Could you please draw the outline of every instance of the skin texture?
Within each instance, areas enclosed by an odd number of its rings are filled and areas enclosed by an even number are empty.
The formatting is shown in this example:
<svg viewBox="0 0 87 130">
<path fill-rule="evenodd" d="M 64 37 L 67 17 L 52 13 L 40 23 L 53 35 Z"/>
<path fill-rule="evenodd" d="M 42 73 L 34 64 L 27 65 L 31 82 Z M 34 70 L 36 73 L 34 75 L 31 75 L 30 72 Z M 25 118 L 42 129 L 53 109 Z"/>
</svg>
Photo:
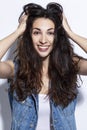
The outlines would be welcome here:
<svg viewBox="0 0 87 130">
<path fill-rule="evenodd" d="M 53 48 L 54 34 L 55 27 L 54 23 L 50 20 L 45 18 L 38 18 L 38 19 L 34 21 L 32 29 L 32 36 L 33 44 L 35 49 L 41 57 L 48 57 L 50 53 Z"/>
</svg>

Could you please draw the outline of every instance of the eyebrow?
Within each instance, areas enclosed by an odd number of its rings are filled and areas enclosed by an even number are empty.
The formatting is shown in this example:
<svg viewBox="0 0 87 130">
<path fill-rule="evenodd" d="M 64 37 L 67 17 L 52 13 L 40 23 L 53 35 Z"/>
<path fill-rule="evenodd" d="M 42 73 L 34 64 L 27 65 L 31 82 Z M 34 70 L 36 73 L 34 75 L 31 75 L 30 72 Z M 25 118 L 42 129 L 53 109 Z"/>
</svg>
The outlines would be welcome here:
<svg viewBox="0 0 87 130">
<path fill-rule="evenodd" d="M 37 28 L 32 28 L 32 30 L 37 29 L 35 30 L 41 31 L 41 29 Z M 50 28 L 46 31 L 54 30 L 54 28 Z"/>
</svg>

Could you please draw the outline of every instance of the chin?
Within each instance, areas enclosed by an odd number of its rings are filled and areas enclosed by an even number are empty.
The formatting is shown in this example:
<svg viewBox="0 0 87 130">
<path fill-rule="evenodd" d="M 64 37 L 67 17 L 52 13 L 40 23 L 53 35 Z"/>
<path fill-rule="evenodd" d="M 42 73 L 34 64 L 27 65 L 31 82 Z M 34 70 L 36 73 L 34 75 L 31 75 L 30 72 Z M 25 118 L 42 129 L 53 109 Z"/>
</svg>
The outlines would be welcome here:
<svg viewBox="0 0 87 130">
<path fill-rule="evenodd" d="M 38 51 L 39 56 L 42 57 L 46 57 L 50 54 L 48 53 L 39 53 Z"/>
<path fill-rule="evenodd" d="M 48 58 L 49 57 L 49 53 L 48 55 L 43 55 L 39 54 L 40 58 L 44 60 Z"/>
</svg>

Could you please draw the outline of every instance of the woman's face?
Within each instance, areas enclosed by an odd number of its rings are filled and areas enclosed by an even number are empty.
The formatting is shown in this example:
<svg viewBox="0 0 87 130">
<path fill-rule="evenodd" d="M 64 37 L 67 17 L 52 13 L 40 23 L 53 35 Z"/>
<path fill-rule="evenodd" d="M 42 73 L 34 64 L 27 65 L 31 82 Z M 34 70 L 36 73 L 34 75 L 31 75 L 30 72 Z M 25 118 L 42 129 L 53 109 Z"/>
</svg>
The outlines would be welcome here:
<svg viewBox="0 0 87 130">
<path fill-rule="evenodd" d="M 35 49 L 40 56 L 44 58 L 49 56 L 49 55 L 53 48 L 54 36 L 55 26 L 52 20 L 51 20 L 47 18 L 37 18 L 34 22 L 32 26 L 32 32 L 31 36 L 32 36 L 33 45 Z"/>
</svg>

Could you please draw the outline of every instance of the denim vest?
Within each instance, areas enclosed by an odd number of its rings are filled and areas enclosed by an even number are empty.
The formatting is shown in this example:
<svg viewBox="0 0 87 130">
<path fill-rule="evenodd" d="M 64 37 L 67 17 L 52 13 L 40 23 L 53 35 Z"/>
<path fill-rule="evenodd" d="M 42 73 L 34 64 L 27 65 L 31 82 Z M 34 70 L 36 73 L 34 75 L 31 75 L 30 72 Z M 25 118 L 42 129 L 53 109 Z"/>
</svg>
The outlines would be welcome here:
<svg viewBox="0 0 87 130">
<path fill-rule="evenodd" d="M 11 106 L 12 114 L 12 121 L 11 130 L 35 130 L 37 125 L 38 117 L 39 104 L 38 95 L 36 95 L 32 94 L 32 95 L 27 97 L 24 101 L 20 102 L 16 100 L 15 95 L 12 97 L 10 94 L 9 97 Z M 72 101 L 67 107 L 63 108 L 62 107 L 58 105 L 59 106 L 55 106 L 54 102 L 51 99 L 50 102 L 50 130 L 76 130 L 75 117 L 75 113 L 76 99 Z M 17 66 L 15 66 L 16 71 L 17 70 Z M 44 122 L 43 125 L 45 125 Z"/>
<path fill-rule="evenodd" d="M 39 102 L 38 99 L 38 95 L 36 95 L 32 94 L 32 95 L 26 98 L 27 99 L 21 102 L 17 101 L 16 98 L 13 97 L 13 99 L 11 103 L 12 103 L 12 121 L 11 130 L 35 130 L 36 128 L 37 123 L 38 119 L 38 112 L 39 108 L 38 103 Z M 51 112 L 50 117 L 50 130 L 76 130 L 75 119 L 74 113 L 75 109 L 76 100 L 72 101 L 68 106 L 63 109 L 61 106 L 55 106 L 55 104 L 50 99 L 50 108 Z M 44 122 L 43 125 L 45 125 Z"/>
</svg>

